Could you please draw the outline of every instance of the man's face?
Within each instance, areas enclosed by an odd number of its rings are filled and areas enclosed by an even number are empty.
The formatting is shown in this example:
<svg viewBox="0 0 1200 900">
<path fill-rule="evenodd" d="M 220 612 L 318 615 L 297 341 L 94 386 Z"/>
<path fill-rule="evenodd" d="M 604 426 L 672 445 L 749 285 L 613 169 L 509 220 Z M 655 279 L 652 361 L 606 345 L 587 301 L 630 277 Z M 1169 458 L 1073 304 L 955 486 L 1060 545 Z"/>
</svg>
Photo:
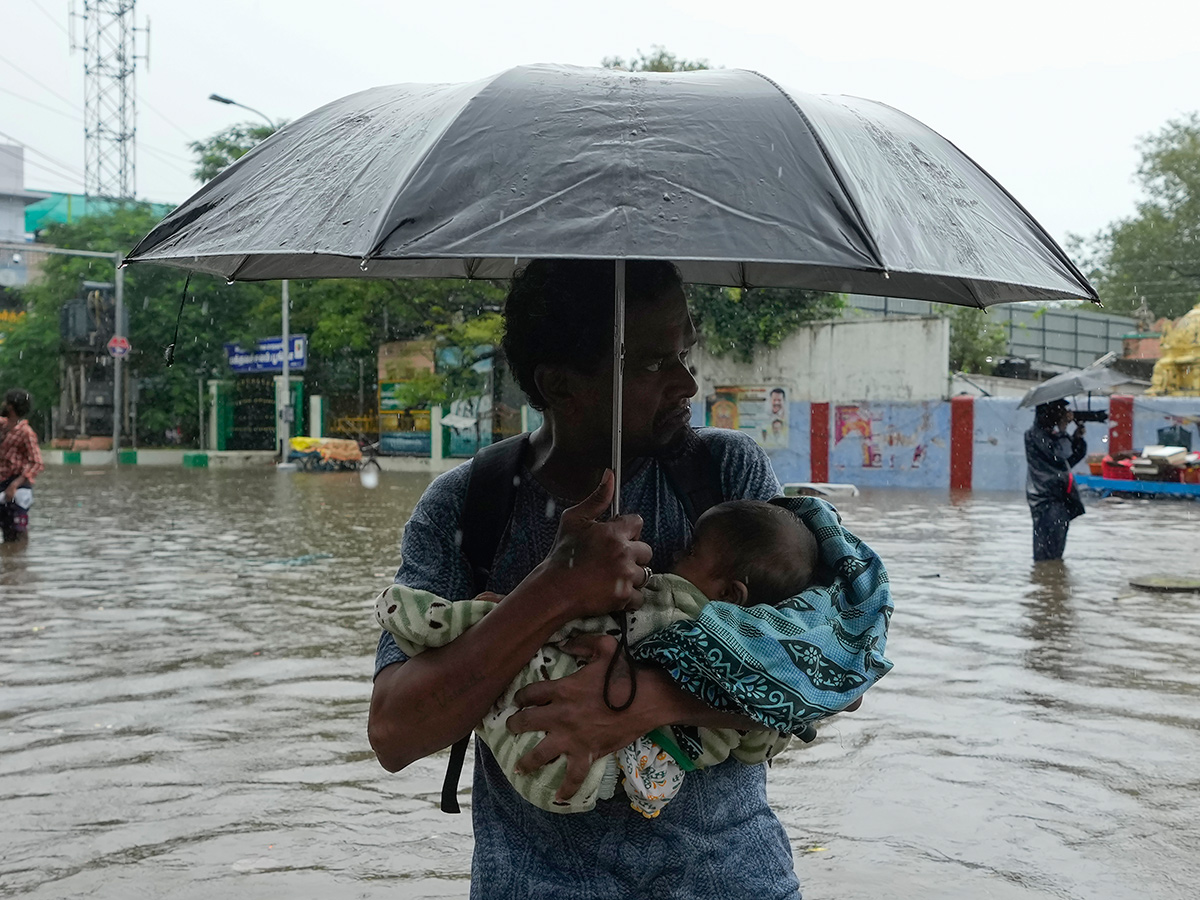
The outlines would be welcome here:
<svg viewBox="0 0 1200 900">
<path fill-rule="evenodd" d="M 691 373 L 688 356 L 697 339 L 682 289 L 676 288 L 655 301 L 633 303 L 627 308 L 623 417 L 623 441 L 626 457 L 648 455 L 667 446 L 687 428 L 690 418 L 690 400 L 699 387 Z M 589 420 L 606 435 L 611 433 L 612 371 L 610 362 L 588 380 L 583 401 L 592 412 Z"/>
<path fill-rule="evenodd" d="M 776 415 L 782 412 L 784 399 L 783 394 L 779 392 L 772 392 L 770 399 L 771 399 L 771 410 L 772 414 Z"/>
</svg>

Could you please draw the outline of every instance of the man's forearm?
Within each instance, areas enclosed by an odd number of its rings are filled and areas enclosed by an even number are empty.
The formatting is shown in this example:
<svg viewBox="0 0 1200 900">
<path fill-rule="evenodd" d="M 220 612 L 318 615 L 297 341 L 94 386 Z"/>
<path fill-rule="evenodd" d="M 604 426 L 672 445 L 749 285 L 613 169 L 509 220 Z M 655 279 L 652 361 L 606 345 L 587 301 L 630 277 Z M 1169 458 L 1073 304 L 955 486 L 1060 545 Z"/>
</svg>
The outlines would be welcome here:
<svg viewBox="0 0 1200 900">
<path fill-rule="evenodd" d="M 472 730 L 519 672 L 563 622 L 543 580 L 534 578 L 515 589 L 488 615 L 447 646 L 428 650 L 401 664 L 387 666 L 377 676 L 371 698 L 368 728 L 370 742 L 382 766 L 392 772 L 446 747 Z"/>
</svg>

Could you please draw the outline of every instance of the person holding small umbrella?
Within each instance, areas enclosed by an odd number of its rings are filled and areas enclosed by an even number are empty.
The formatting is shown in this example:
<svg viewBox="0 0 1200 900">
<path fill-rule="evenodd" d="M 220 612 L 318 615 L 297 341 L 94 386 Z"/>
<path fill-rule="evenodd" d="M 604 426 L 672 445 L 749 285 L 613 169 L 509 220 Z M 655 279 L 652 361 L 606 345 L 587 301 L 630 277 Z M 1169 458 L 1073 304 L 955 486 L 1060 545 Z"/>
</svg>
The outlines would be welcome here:
<svg viewBox="0 0 1200 900">
<path fill-rule="evenodd" d="M 1035 562 L 1062 559 L 1070 521 L 1085 512 L 1070 470 L 1087 454 L 1084 424 L 1077 423 L 1070 437 L 1064 432 L 1073 419 L 1066 401 L 1061 399 L 1037 405 L 1035 409 L 1035 424 L 1025 432 L 1025 446 L 1028 469 L 1026 493 L 1033 520 L 1033 554 Z"/>
</svg>

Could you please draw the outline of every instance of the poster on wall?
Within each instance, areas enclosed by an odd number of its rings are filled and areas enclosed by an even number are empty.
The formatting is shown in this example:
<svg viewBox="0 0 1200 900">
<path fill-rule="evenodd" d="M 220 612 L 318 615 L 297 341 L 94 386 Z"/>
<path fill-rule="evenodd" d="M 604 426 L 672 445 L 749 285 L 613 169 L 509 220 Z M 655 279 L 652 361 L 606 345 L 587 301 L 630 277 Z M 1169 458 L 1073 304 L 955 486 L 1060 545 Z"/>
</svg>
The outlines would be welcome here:
<svg viewBox="0 0 1200 900">
<path fill-rule="evenodd" d="M 741 431 L 748 434 L 764 449 L 783 449 L 788 446 L 789 430 L 789 416 L 786 386 L 776 385 L 761 385 L 716 386 L 706 400 L 706 425 Z"/>
<path fill-rule="evenodd" d="M 914 470 L 921 468 L 931 447 L 944 449 L 945 441 L 939 434 L 933 415 L 933 405 L 926 403 L 913 404 L 861 404 L 836 406 L 834 416 L 834 459 L 840 463 L 839 468 L 889 469 Z M 857 445 L 862 459 L 855 459 L 846 455 L 845 448 Z"/>
</svg>

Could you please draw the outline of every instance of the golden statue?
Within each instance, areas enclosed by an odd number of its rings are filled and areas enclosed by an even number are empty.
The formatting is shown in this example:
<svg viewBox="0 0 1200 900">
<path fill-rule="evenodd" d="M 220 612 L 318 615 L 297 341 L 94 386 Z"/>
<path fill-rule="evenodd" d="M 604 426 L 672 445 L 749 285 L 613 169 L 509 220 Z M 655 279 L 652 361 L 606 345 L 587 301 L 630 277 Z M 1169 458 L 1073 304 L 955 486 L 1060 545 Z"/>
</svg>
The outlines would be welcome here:
<svg viewBox="0 0 1200 900">
<path fill-rule="evenodd" d="M 1161 340 L 1162 356 L 1154 366 L 1151 386 L 1147 391 L 1147 395 L 1170 396 L 1200 396 L 1200 303 L 1166 329 Z"/>
</svg>

